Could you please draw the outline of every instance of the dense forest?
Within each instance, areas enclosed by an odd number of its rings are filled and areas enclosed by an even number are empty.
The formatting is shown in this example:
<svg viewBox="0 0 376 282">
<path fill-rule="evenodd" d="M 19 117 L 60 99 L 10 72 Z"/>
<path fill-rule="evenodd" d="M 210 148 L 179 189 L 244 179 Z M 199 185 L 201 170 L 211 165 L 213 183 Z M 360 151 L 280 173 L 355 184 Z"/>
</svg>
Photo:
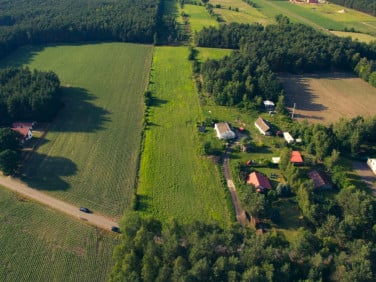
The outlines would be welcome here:
<svg viewBox="0 0 376 282">
<path fill-rule="evenodd" d="M 336 4 L 349 8 L 350 8 L 361 11 L 365 13 L 372 14 L 370 15 L 376 16 L 376 2 L 373 0 L 332 0 L 329 2 Z"/>
<path fill-rule="evenodd" d="M 14 131 L 9 128 L 0 128 L 0 169 L 4 175 L 10 175 L 16 173 L 21 162 L 21 157 L 19 149 L 20 149 L 19 144 L 19 137 L 18 133 Z"/>
<path fill-rule="evenodd" d="M 277 16 L 278 24 L 264 27 L 258 24 L 253 25 L 237 24 L 223 25 L 217 29 L 212 27 L 205 28 L 196 35 L 195 39 L 198 46 L 229 48 L 238 50 L 220 61 L 210 60 L 202 64 L 201 70 L 203 78 L 203 86 L 206 92 L 214 97 L 215 101 L 221 105 L 237 105 L 246 101 L 254 102 L 253 100 L 258 97 L 275 100 L 282 92 L 274 73 L 279 72 L 302 73 L 318 71 L 330 71 L 334 70 L 347 71 L 352 71 L 373 85 L 376 85 L 376 44 L 365 44 L 353 41 L 349 38 L 342 38 L 325 35 L 307 26 L 300 24 L 292 24 L 286 17 Z"/>
<path fill-rule="evenodd" d="M 241 227 L 237 224 L 224 228 L 215 223 L 209 224 L 198 222 L 188 225 L 180 225 L 175 220 L 165 224 L 153 219 L 143 219 L 135 213 L 128 214 L 123 221 L 123 232 L 121 244 L 115 248 L 114 255 L 115 263 L 109 281 L 271 281 L 375 281 L 375 246 L 372 241 L 376 234 L 372 226 L 375 222 L 375 205 L 368 195 L 348 189 L 344 189 L 330 207 L 337 210 L 338 216 L 329 214 L 321 218 L 318 225 L 310 230 L 299 229 L 293 241 L 289 242 L 280 234 L 272 232 L 259 235 L 250 229 Z M 350 196 L 353 200 L 352 205 L 347 204 Z"/>
<path fill-rule="evenodd" d="M 159 17 L 159 0 L 145 0 L 141 1 L 127 0 L 122 1 L 112 0 L 84 0 L 80 1 L 68 0 L 61 1 L 57 0 L 34 0 L 30 1 L 20 0 L 9 1 L 5 0 L 0 0 L 1 13 L 0 18 L 0 59 L 16 48 L 26 44 L 40 44 L 62 42 L 105 41 L 121 41 L 147 43 L 153 42 Z"/>
<path fill-rule="evenodd" d="M 61 101 L 59 93 L 60 87 L 60 82 L 56 74 L 52 72 L 42 72 L 36 70 L 32 71 L 27 68 L 7 68 L 0 70 L 0 124 L 8 124 L 14 121 L 34 120 L 41 121 L 49 121 L 54 117 L 61 106 Z"/>
</svg>

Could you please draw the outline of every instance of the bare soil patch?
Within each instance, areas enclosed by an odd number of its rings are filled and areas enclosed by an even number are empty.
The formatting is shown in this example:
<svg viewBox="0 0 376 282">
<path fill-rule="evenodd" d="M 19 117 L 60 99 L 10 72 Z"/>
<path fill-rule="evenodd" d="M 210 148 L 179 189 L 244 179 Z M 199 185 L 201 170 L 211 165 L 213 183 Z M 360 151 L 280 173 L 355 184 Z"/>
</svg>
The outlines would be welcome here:
<svg viewBox="0 0 376 282">
<path fill-rule="evenodd" d="M 328 124 L 336 122 L 342 117 L 351 118 L 359 115 L 364 116 L 372 116 L 376 114 L 374 105 L 376 104 L 376 89 L 361 79 L 349 73 L 321 73 L 319 74 L 311 74 L 299 75 L 281 74 L 279 77 L 286 91 L 286 106 L 292 111 L 294 103 L 296 103 L 295 115 L 293 116 L 298 120 L 306 120 L 310 123 L 319 123 Z"/>
</svg>

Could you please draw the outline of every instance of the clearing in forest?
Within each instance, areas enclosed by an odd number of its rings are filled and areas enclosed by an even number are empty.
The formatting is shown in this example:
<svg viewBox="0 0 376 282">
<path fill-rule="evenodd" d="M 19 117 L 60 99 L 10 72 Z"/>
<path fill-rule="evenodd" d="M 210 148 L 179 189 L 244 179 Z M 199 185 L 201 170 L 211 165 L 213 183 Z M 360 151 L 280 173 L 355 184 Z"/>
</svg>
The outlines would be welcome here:
<svg viewBox="0 0 376 282">
<path fill-rule="evenodd" d="M 191 65 L 188 59 L 188 47 L 156 47 L 154 55 L 149 89 L 154 97 L 149 112 L 140 167 L 139 185 L 138 189 L 139 211 L 146 215 L 152 215 L 163 221 L 174 218 L 182 222 L 191 222 L 195 220 L 203 220 L 207 221 L 216 220 L 226 224 L 231 220 L 229 209 L 233 209 L 230 203 L 225 185 L 221 182 L 220 168 L 209 159 L 201 154 L 201 146 L 198 134 L 197 122 L 202 121 L 202 113 L 197 92 L 192 78 Z M 210 131 L 215 129 L 206 128 Z"/>
<path fill-rule="evenodd" d="M 286 103 L 291 111 L 295 102 L 296 108 L 294 117 L 299 120 L 303 120 L 307 119 L 309 123 L 319 123 L 328 124 L 338 121 L 340 117 L 344 117 L 351 118 L 359 115 L 366 116 L 371 116 L 375 114 L 374 106 L 376 103 L 376 89 L 361 79 L 350 74 L 344 73 L 323 73 L 319 74 L 291 75 L 279 75 L 286 91 Z"/>
<path fill-rule="evenodd" d="M 17 51 L 6 60 L 2 65 L 24 65 L 42 70 L 51 70 L 57 73 L 61 81 L 64 106 L 50 126 L 48 134 L 39 149 L 26 164 L 23 179 L 28 185 L 78 205 L 82 205 L 116 218 L 120 217 L 125 209 L 129 206 L 135 183 L 137 164 L 139 153 L 144 110 L 143 95 L 148 80 L 153 47 L 144 45 L 117 43 L 72 46 L 30 47 Z"/>
<path fill-rule="evenodd" d="M 119 242 L 118 238 L 108 232 L 84 224 L 61 213 L 28 200 L 17 194 L 0 187 L 0 228 L 1 248 L 0 281 L 106 281 L 113 265 L 112 254 L 113 247 Z"/>
<path fill-rule="evenodd" d="M 196 32 L 200 31 L 203 27 L 211 27 L 209 26 L 217 27 L 220 25 L 219 24 L 207 11 L 204 6 L 193 5 L 189 4 L 185 4 L 183 10 L 189 17 L 188 20 L 193 34 Z"/>
</svg>

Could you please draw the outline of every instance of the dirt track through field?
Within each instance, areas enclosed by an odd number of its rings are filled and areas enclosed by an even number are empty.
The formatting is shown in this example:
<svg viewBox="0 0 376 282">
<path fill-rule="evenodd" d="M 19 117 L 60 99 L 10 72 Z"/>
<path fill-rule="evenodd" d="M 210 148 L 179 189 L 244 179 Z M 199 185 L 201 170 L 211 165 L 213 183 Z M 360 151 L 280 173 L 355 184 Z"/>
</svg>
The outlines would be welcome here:
<svg viewBox="0 0 376 282">
<path fill-rule="evenodd" d="M 374 88 L 364 81 L 359 78 L 349 74 L 343 73 L 323 73 L 319 74 L 295 75 L 279 75 L 286 91 L 286 105 L 292 112 L 293 104 L 296 103 L 295 118 L 299 120 L 303 120 L 307 119 L 309 123 L 318 123 L 329 124 L 337 121 L 342 117 L 349 118 L 359 116 L 372 116 L 376 114 L 374 105 L 376 104 L 376 88 Z"/>
<path fill-rule="evenodd" d="M 89 224 L 106 230 L 110 230 L 112 226 L 118 227 L 118 223 L 98 214 L 90 213 L 84 213 L 79 211 L 79 207 L 74 206 L 66 202 L 57 199 L 39 191 L 32 188 L 20 182 L 19 180 L 9 177 L 0 176 L 0 185 L 1 185 L 9 189 L 26 197 L 39 202 L 45 205 L 81 220 Z"/>
</svg>

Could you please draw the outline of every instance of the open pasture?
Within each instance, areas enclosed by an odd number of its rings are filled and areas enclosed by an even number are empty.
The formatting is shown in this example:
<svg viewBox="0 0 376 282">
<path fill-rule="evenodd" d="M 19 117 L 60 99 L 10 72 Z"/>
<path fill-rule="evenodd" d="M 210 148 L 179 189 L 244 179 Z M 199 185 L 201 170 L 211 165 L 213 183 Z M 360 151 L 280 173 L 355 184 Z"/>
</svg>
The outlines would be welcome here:
<svg viewBox="0 0 376 282">
<path fill-rule="evenodd" d="M 204 6 L 185 4 L 183 10 L 185 13 L 189 15 L 189 18 L 188 18 L 192 33 L 200 31 L 203 27 L 208 27 L 212 26 L 214 27 L 218 27 L 218 23 L 207 11 Z"/>
<path fill-rule="evenodd" d="M 350 37 L 353 39 L 351 40 L 356 40 L 360 42 L 369 43 L 376 40 L 376 37 L 367 34 L 352 32 L 334 31 L 332 31 L 332 33 L 338 36 L 343 37 Z"/>
<path fill-rule="evenodd" d="M 227 189 L 221 181 L 219 169 L 212 161 L 200 154 L 202 146 L 199 139 L 196 123 L 203 120 L 202 113 L 197 92 L 193 82 L 190 63 L 187 59 L 188 47 L 156 47 L 154 55 L 149 89 L 152 93 L 153 101 L 148 114 L 147 128 L 145 132 L 144 146 L 141 161 L 138 191 L 139 205 L 139 210 L 142 214 L 154 216 L 163 221 L 174 218 L 181 222 L 191 222 L 195 220 L 203 220 L 207 221 L 216 220 L 225 224 L 231 221 L 229 209 L 234 208 L 228 206 Z"/>
<path fill-rule="evenodd" d="M 233 22 L 242 23 L 256 23 L 267 24 L 273 21 L 273 19 L 270 19 L 255 8 L 249 5 L 241 0 L 214 0 L 209 3 L 215 6 L 220 4 L 221 8 L 215 8 L 214 11 L 215 13 L 220 15 L 225 22 L 229 23 Z"/>
<path fill-rule="evenodd" d="M 50 126 L 48 134 L 39 149 L 25 165 L 23 180 L 33 187 L 50 193 L 57 197 L 79 205 L 85 206 L 118 219 L 129 205 L 135 182 L 143 119 L 143 93 L 146 88 L 150 68 L 153 46 L 118 43 L 106 43 L 89 45 L 36 47 L 23 48 L 7 59 L 2 65 L 24 65 L 42 70 L 51 70 L 57 73 L 61 81 L 64 106 Z"/>
<path fill-rule="evenodd" d="M 376 92 L 376 88 L 374 88 L 364 81 L 350 74 L 342 73 L 322 73 L 324 74 L 288 75 L 279 75 L 286 91 L 286 103 L 291 111 L 294 103 L 296 103 L 295 118 L 299 120 L 308 120 L 309 123 L 319 123 L 328 124 L 336 122 L 339 118 L 344 117 L 350 118 L 358 115 L 367 116 L 371 116 L 375 115 Z"/>
<path fill-rule="evenodd" d="M 58 212 L 28 200 L 17 194 L 8 191 L 0 186 L 0 235 L 1 245 L 0 254 L 1 258 L 0 271 L 0 281 L 106 281 L 113 265 L 112 254 L 113 247 L 119 242 L 117 236 L 84 224 Z"/>
</svg>

